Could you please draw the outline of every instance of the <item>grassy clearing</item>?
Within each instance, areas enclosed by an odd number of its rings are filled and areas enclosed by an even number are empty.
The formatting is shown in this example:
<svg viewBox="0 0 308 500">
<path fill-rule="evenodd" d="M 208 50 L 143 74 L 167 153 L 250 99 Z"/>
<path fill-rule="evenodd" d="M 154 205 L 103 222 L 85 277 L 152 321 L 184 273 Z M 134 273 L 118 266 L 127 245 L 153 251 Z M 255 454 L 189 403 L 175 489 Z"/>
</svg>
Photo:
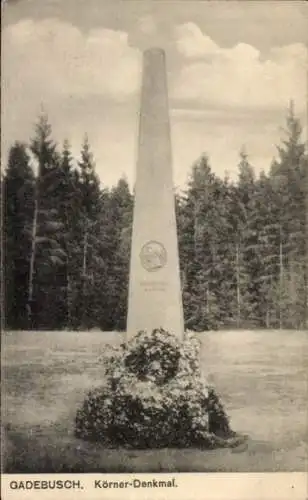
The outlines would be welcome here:
<svg viewBox="0 0 308 500">
<path fill-rule="evenodd" d="M 106 450 L 102 445 L 84 442 L 75 438 L 73 432 L 76 409 L 89 389 L 101 383 L 104 369 L 98 360 L 105 351 L 108 343 L 122 341 L 119 333 L 91 332 L 15 332 L 6 333 L 3 340 L 3 357 L 2 361 L 5 389 L 2 420 L 5 430 L 4 462 L 6 472 L 175 472 L 204 471 L 239 472 L 306 471 L 307 467 L 307 450 L 305 444 L 307 429 L 307 380 L 306 376 L 308 363 L 307 332 L 267 331 L 227 331 L 201 334 L 202 344 L 202 366 L 210 381 L 214 383 L 224 402 L 234 430 L 250 435 L 247 443 L 237 448 L 206 451 L 198 450 Z"/>
</svg>

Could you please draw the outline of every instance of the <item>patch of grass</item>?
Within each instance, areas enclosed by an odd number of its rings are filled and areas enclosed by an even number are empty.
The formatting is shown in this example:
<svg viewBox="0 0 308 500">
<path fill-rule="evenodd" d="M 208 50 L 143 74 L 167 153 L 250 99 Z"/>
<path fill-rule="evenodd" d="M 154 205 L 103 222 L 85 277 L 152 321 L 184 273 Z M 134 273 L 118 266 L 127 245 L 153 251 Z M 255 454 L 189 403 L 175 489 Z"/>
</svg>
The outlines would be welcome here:
<svg viewBox="0 0 308 500">
<path fill-rule="evenodd" d="M 202 362 L 205 373 L 221 395 L 234 430 L 248 434 L 249 440 L 239 448 L 204 451 L 200 450 L 142 450 L 105 449 L 102 445 L 82 441 L 75 438 L 73 434 L 76 409 L 89 389 L 101 384 L 104 370 L 99 360 L 106 347 L 106 343 L 122 341 L 121 334 L 94 332 L 8 332 L 3 340 L 3 357 L 5 397 L 3 402 L 2 421 L 5 427 L 4 470 L 11 473 L 34 472 L 38 473 L 65 472 L 246 472 L 307 471 L 306 449 L 307 381 L 306 375 L 308 362 L 306 332 L 248 331 L 235 332 L 209 332 L 201 335 L 202 343 Z"/>
</svg>

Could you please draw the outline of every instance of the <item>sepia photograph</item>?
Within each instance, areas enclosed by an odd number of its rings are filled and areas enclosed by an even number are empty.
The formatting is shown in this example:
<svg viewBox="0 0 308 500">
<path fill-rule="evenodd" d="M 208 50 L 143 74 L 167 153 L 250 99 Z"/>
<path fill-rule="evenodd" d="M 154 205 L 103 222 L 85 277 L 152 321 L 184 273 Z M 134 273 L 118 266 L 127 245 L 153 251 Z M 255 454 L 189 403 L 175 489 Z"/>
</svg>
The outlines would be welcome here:
<svg viewBox="0 0 308 500">
<path fill-rule="evenodd" d="M 83 489 L 82 474 L 127 474 L 127 481 L 96 480 L 94 486 L 102 498 L 112 488 L 159 490 L 165 495 L 178 486 L 174 474 L 189 473 L 306 473 L 307 469 L 308 265 L 308 194 L 307 63 L 308 4 L 303 1 L 89 0 L 2 0 L 1 135 L 1 210 L 2 474 L 10 476 L 8 491 L 24 497 L 23 489 L 69 490 L 72 495 Z M 36 478 L 52 473 L 47 483 Z"/>
</svg>

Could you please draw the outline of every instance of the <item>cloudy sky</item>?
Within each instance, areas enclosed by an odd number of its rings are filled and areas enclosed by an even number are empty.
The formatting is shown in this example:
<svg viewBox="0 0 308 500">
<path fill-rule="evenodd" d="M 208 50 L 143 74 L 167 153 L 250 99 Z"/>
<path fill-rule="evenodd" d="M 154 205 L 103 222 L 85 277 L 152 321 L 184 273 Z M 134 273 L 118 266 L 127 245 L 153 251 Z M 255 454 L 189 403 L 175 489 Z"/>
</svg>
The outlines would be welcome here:
<svg viewBox="0 0 308 500">
<path fill-rule="evenodd" d="M 154 0 L 150 1 L 110 0 L 6 0 L 3 7 L 2 30 L 2 148 L 3 156 L 14 139 L 27 140 L 33 133 L 33 125 L 43 105 L 49 116 L 56 140 L 60 143 L 67 137 L 71 143 L 74 153 L 78 154 L 84 133 L 88 134 L 95 158 L 98 172 L 103 183 L 111 185 L 124 173 L 132 183 L 135 166 L 142 50 L 152 45 L 164 47 L 167 55 L 175 185 L 184 186 L 192 163 L 203 151 L 209 155 L 213 171 L 223 176 L 226 171 L 235 177 L 239 151 L 244 143 L 256 170 L 267 169 L 276 150 L 289 101 L 294 100 L 296 113 L 301 117 L 306 133 L 308 4 L 303 1 L 234 1 Z"/>
</svg>

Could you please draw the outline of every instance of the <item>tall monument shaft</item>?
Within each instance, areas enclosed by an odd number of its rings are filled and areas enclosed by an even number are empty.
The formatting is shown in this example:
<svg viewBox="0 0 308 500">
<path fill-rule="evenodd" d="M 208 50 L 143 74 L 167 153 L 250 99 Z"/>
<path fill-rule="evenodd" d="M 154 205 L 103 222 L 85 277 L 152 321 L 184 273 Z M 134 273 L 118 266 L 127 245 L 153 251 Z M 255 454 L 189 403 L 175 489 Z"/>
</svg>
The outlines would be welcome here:
<svg viewBox="0 0 308 500">
<path fill-rule="evenodd" d="M 161 327 L 178 336 L 182 336 L 184 328 L 176 222 L 174 192 L 172 174 L 172 160 L 165 55 L 161 49 L 150 49 L 144 52 L 143 63 L 143 77 L 141 93 L 141 101 L 137 166 L 136 172 L 135 195 L 130 271 L 127 328 L 127 336 L 131 337 L 141 330 L 151 330 Z"/>
</svg>

